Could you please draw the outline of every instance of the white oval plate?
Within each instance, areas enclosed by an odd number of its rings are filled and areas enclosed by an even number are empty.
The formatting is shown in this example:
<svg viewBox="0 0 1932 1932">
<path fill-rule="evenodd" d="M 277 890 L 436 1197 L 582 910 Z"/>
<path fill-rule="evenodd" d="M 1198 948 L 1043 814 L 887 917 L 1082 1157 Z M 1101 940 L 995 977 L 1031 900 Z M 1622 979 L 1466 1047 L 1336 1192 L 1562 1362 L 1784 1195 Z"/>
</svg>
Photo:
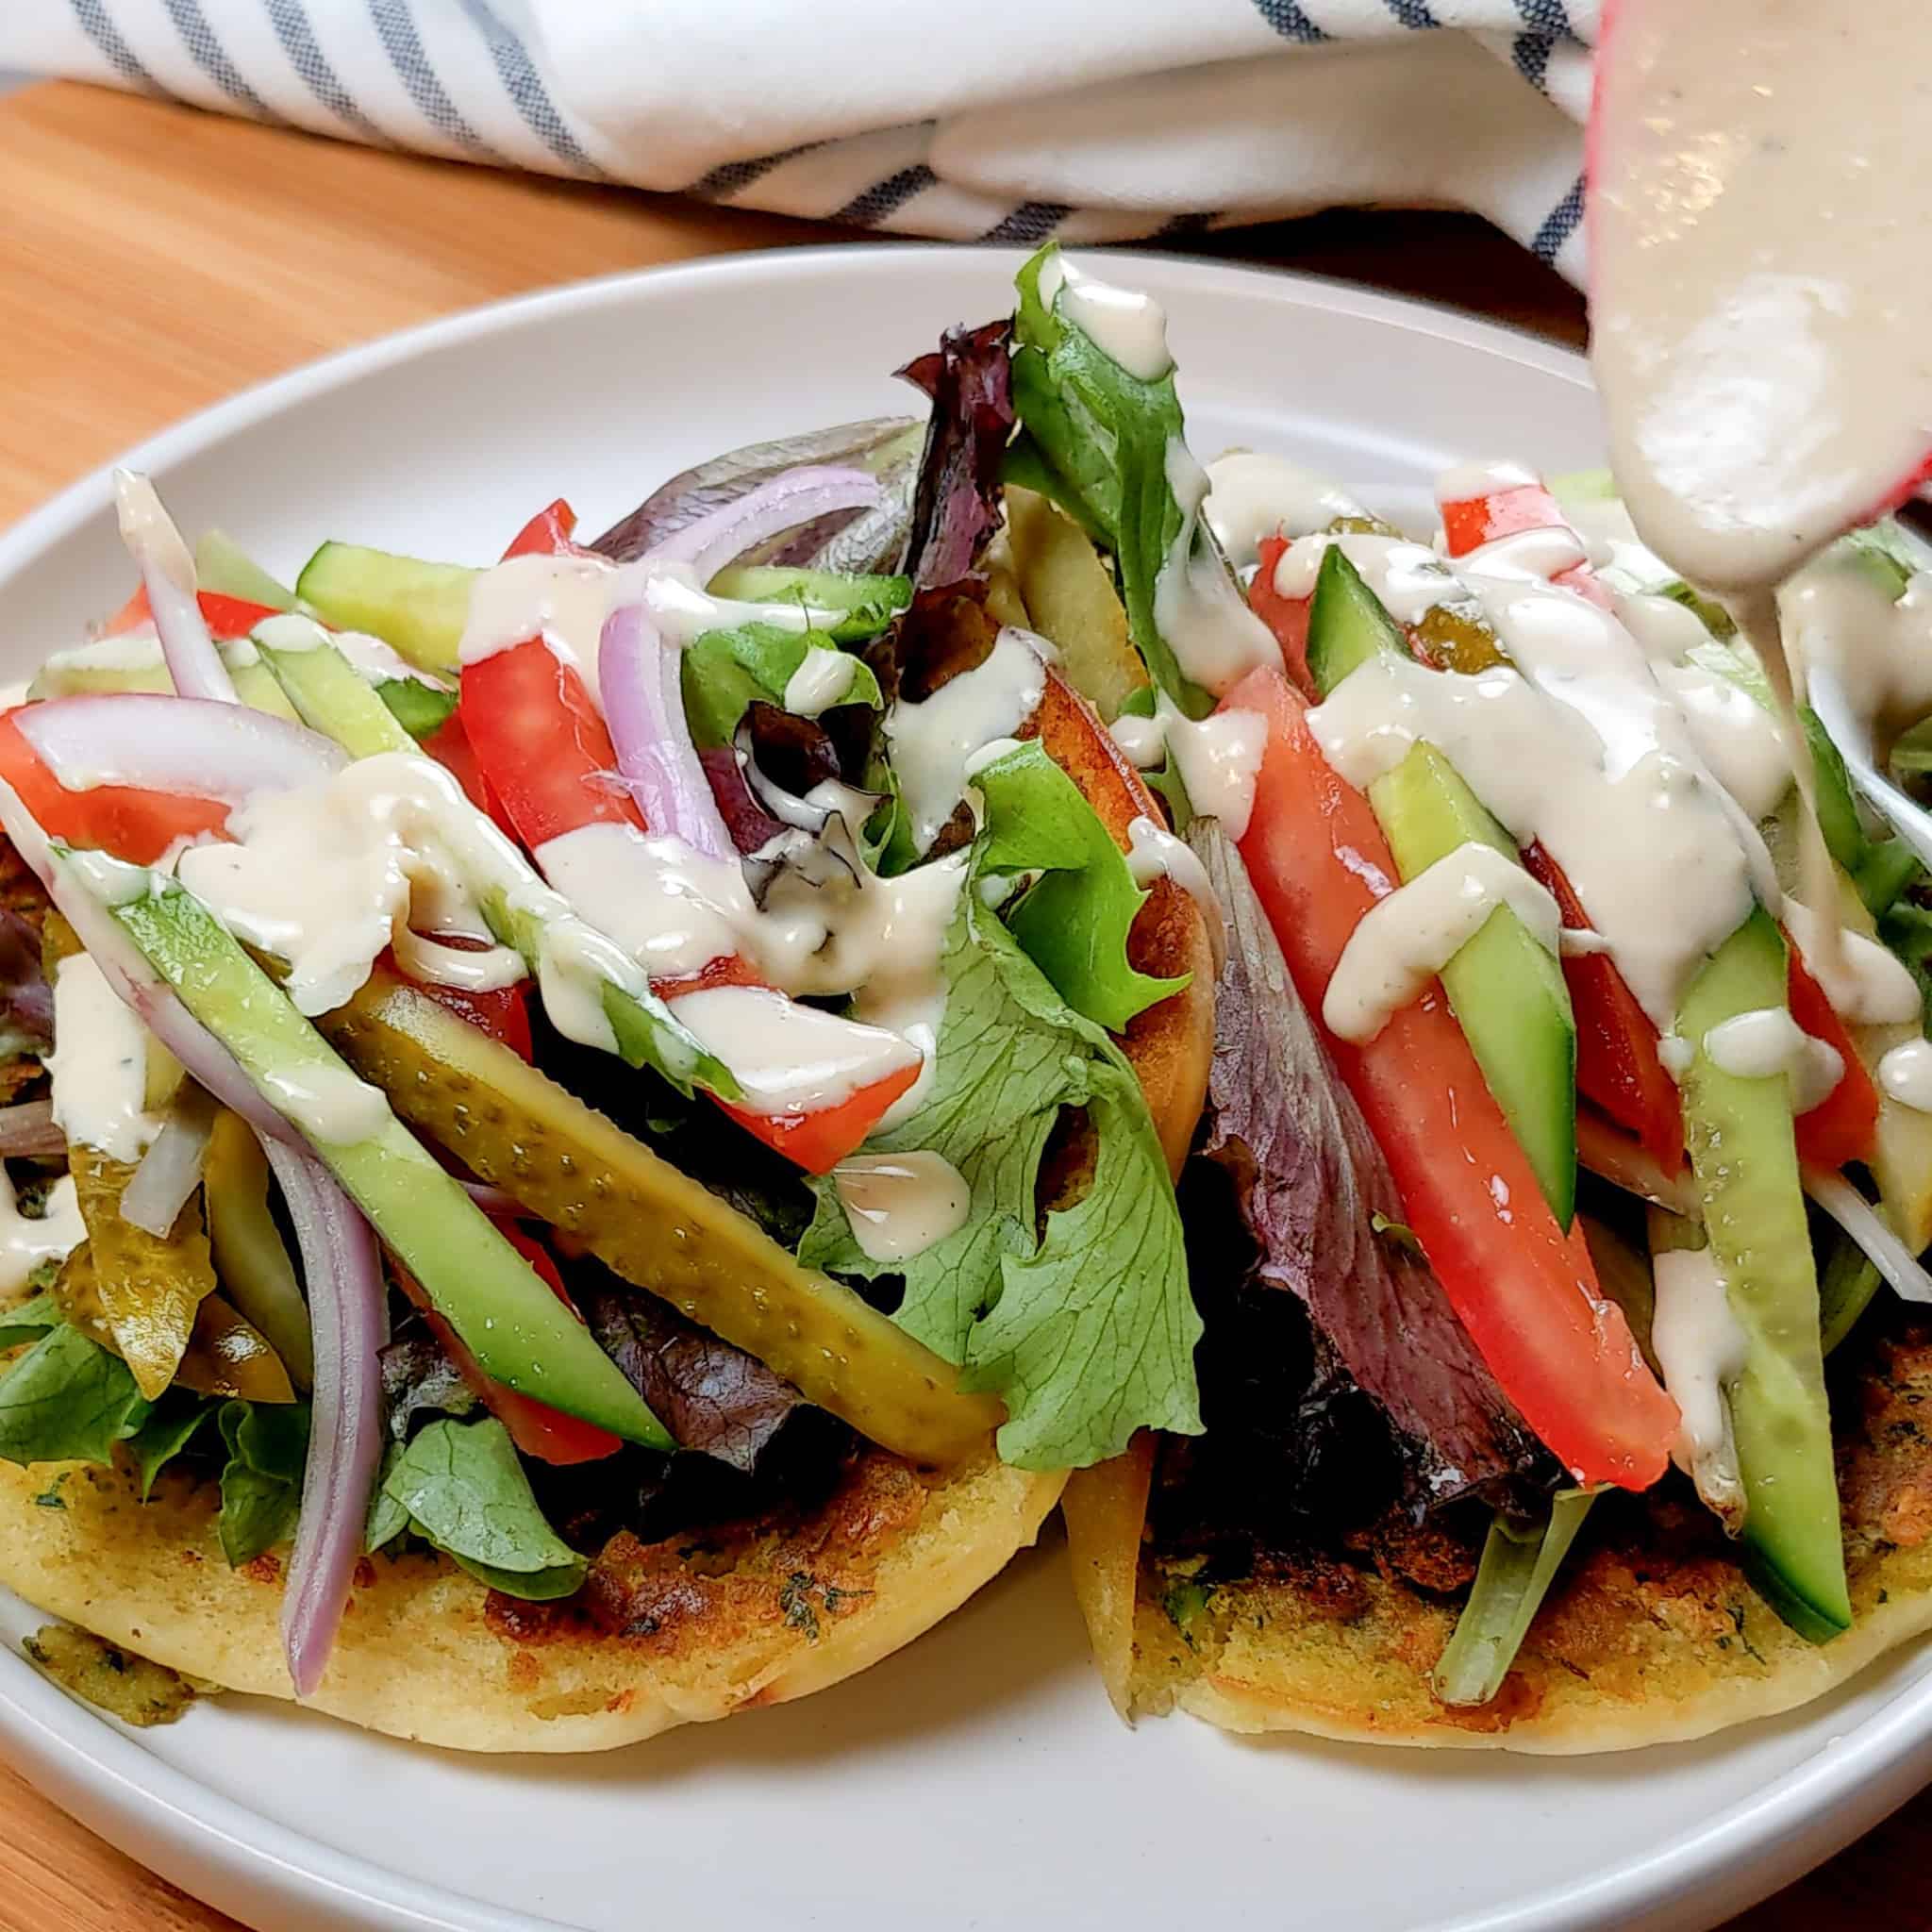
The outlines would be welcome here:
<svg viewBox="0 0 1932 1932">
<path fill-rule="evenodd" d="M 1302 1740 L 1240 1741 L 1181 1718 L 1122 1730 L 1090 1671 L 1057 1543 L 1049 1541 L 925 1641 L 833 1692 L 603 1757 L 475 1759 L 405 1746 L 262 1701 L 205 1703 L 175 1727 L 135 1735 L 72 1703 L 10 1650 L 0 1655 L 0 1731 L 9 1754 L 58 1803 L 178 1884 L 274 1932 L 414 1927 L 623 1932 L 646 1924 L 822 1924 L 841 1932 L 950 1931 L 991 1922 L 1130 1928 L 1217 1920 L 1361 1932 L 1687 1932 L 1743 1907 L 1873 1824 L 1932 1772 L 1932 1656 L 1910 1651 L 1809 1711 L 1696 1745 L 1590 1761 L 1376 1751 Z M 558 492 L 600 530 L 677 468 L 738 443 L 909 405 L 889 375 L 953 323 L 1002 311 L 1019 252 L 869 247 L 756 255 L 575 287 L 443 322 L 299 372 L 180 425 L 135 452 L 191 529 L 217 521 L 286 576 L 325 536 L 477 559 Z M 1150 256 L 1125 268 L 1168 304 L 1194 448 L 1209 454 L 1235 441 L 1291 453 L 1413 522 L 1428 517 L 1431 475 L 1456 458 L 1507 455 L 1558 472 L 1602 459 L 1596 410 L 1580 358 L 1486 324 L 1330 284 Z M 20 675 L 125 595 L 129 575 L 99 475 L 0 540 L 1 677 Z M 0 1634 L 18 1638 L 33 1614 L 0 1598 Z"/>
</svg>

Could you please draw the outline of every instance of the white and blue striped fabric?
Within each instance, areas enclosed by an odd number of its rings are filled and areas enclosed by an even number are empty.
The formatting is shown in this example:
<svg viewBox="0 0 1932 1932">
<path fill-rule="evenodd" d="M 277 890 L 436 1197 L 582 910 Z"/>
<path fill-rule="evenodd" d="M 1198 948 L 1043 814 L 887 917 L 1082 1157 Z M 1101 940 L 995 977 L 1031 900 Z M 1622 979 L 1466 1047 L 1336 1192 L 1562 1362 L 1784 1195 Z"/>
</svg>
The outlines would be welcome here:
<svg viewBox="0 0 1932 1932">
<path fill-rule="evenodd" d="M 908 234 L 1032 242 L 1051 235 L 1086 242 L 1178 235 L 1346 204 L 1453 206 L 1479 211 L 1575 280 L 1582 273 L 1580 149 L 1600 0 L 31 0 L 0 6 L 0 66 L 102 82 L 330 135 L 491 164 L 608 181 Z"/>
</svg>

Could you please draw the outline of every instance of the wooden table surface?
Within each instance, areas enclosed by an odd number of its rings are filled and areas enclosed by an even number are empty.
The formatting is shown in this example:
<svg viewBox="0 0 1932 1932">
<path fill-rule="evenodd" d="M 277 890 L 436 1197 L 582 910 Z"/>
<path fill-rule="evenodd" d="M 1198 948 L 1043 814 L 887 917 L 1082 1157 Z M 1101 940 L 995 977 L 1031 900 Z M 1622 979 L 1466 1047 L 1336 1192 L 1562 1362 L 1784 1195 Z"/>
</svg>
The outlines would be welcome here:
<svg viewBox="0 0 1932 1932">
<path fill-rule="evenodd" d="M 64 84 L 0 99 L 0 528 L 134 441 L 242 387 L 315 357 L 445 312 L 558 281 L 712 253 L 842 238 L 826 227 L 628 192 L 532 180 L 340 145 Z M 1583 307 L 1567 286 L 1481 224 L 1456 215 L 1332 215 L 1211 239 L 1216 255 L 1341 275 L 1471 308 L 1574 343 L 1583 340 Z M 0 1767 L 0 1932 L 232 1932 L 231 1922 L 183 1897 L 68 1821 L 13 1773 Z M 1923 1873 L 1932 1851 L 1932 1792 L 1814 1874 L 1733 1924 L 1728 1932 L 1910 1932 L 1932 1926 Z"/>
</svg>

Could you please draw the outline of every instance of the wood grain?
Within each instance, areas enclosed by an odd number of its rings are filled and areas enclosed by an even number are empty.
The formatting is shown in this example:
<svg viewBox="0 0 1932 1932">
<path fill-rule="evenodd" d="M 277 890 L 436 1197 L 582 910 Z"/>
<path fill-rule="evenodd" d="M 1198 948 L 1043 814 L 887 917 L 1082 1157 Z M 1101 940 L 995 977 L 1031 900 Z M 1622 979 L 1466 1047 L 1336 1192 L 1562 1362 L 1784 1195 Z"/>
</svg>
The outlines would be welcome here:
<svg viewBox="0 0 1932 1932">
<path fill-rule="evenodd" d="M 308 358 L 454 309 L 559 281 L 723 251 L 842 238 L 835 230 L 659 197 L 539 181 L 354 148 L 73 86 L 37 88 L 0 103 L 0 525 L 166 423 Z M 1584 339 L 1583 308 L 1574 291 L 1481 223 L 1451 215 L 1334 214 L 1188 244 L 1198 251 L 1343 276 L 1464 306 L 1575 344 Z M 82 1830 L 0 1766 L 0 1932 L 235 1932 L 230 1922 L 186 1898 Z M 1736 1922 L 1726 1932 L 1921 1932 L 1932 1924 L 1922 1876 L 1932 1850 L 1932 1793 L 1801 1883 Z"/>
</svg>

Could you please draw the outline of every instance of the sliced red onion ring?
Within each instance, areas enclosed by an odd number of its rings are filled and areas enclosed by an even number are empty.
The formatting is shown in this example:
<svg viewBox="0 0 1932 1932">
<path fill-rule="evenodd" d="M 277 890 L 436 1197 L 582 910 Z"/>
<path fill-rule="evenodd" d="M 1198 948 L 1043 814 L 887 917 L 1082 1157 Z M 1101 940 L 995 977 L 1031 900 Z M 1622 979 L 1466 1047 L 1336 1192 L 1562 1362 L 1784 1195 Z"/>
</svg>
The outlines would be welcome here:
<svg viewBox="0 0 1932 1932">
<path fill-rule="evenodd" d="M 623 777 L 651 831 L 675 836 L 706 857 L 731 860 L 737 854 L 691 739 L 681 692 L 681 653 L 667 645 L 640 605 L 629 604 L 614 611 L 604 625 L 599 655 L 599 679 L 607 719 Z"/>
<path fill-rule="evenodd" d="M 148 1148 L 120 1197 L 121 1218 L 159 1240 L 166 1240 L 188 1199 L 201 1181 L 205 1158 L 217 1108 L 204 1089 L 185 1084 L 157 1138 Z"/>
<path fill-rule="evenodd" d="M 59 782 L 72 791 L 108 783 L 240 805 L 260 791 L 289 790 L 325 779 L 349 762 L 341 748 L 316 731 L 225 700 L 139 692 L 74 695 L 27 706 L 13 714 L 22 732 Z"/>
<path fill-rule="evenodd" d="M 301 1252 L 314 1339 L 312 1421 L 299 1518 L 282 1608 L 281 1626 L 288 1665 L 298 1697 L 310 1697 L 322 1681 L 361 1556 L 371 1495 L 381 1452 L 382 1408 L 378 1355 L 389 1339 L 388 1304 L 376 1239 L 363 1216 L 313 1156 L 265 1138 L 263 1147 L 280 1185 Z"/>
<path fill-rule="evenodd" d="M 63 1153 L 67 1144 L 64 1133 L 54 1119 L 51 1100 L 42 1099 L 0 1108 L 0 1157 L 32 1157 Z"/>
<path fill-rule="evenodd" d="M 1862 1194 L 1840 1174 L 1807 1166 L 1803 1173 L 1806 1191 L 1840 1226 L 1902 1299 L 1922 1304 L 1932 1303 L 1932 1276 Z"/>
<path fill-rule="evenodd" d="M 119 468 L 114 474 L 118 518 L 123 541 L 140 569 L 162 651 L 177 692 L 185 697 L 236 702 L 237 693 L 203 618 L 197 599 L 195 569 L 187 548 L 148 476 Z"/>
<path fill-rule="evenodd" d="M 669 536 L 648 553 L 643 561 L 675 561 L 690 565 L 702 585 L 723 567 L 761 542 L 834 511 L 874 508 L 884 500 L 884 491 L 876 475 L 856 468 L 811 465 L 789 471 Z"/>
<path fill-rule="evenodd" d="M 473 1202 L 486 1214 L 494 1219 L 537 1219 L 514 1197 L 499 1188 L 475 1180 L 463 1180 L 460 1184 Z"/>
<path fill-rule="evenodd" d="M 35 873 L 118 996 L 130 1007 L 196 1082 L 260 1132 L 286 1142 L 297 1142 L 296 1132 L 258 1093 L 231 1056 L 190 1013 L 156 974 L 110 913 L 55 858 L 45 835 L 10 786 L 0 780 L 0 824 L 26 865 Z"/>
</svg>

